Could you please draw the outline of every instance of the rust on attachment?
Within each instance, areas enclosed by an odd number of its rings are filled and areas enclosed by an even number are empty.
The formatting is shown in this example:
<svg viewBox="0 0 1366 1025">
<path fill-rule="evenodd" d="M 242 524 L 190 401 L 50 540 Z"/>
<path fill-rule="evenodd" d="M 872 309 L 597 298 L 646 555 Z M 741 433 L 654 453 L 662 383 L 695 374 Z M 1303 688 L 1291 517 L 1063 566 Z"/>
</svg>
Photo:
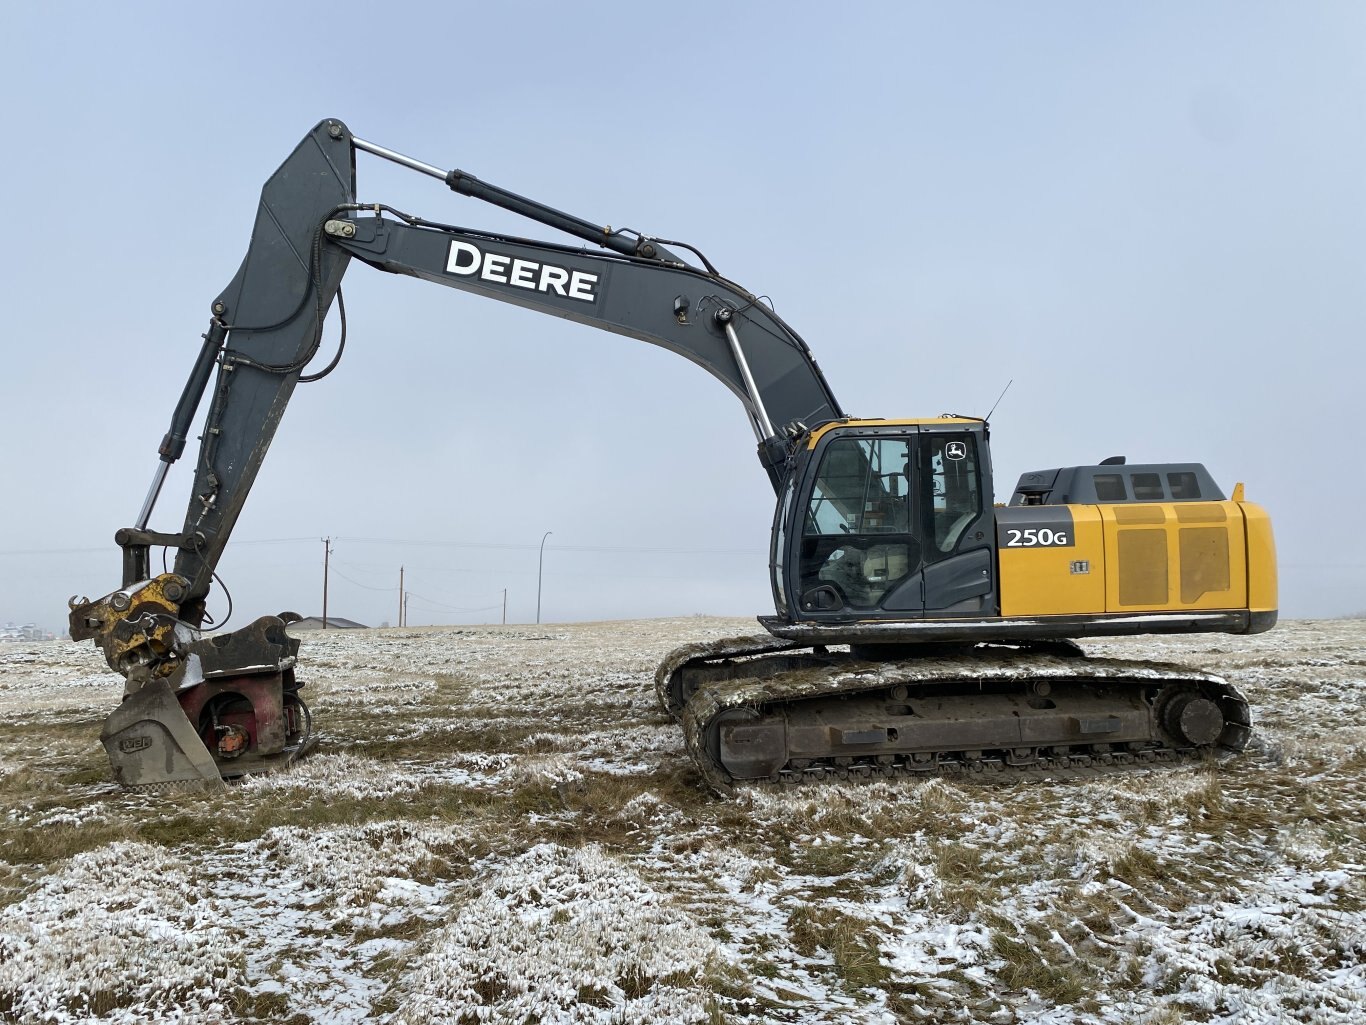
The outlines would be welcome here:
<svg viewBox="0 0 1366 1025">
<path fill-rule="evenodd" d="M 128 586 L 94 601 L 71 599 L 69 623 L 72 640 L 93 639 L 104 655 L 109 666 L 128 680 L 130 693 L 152 678 L 169 678 L 181 668 L 177 651 L 189 637 L 190 628 L 179 620 L 180 605 L 188 592 L 189 581 L 175 573 L 165 573 L 146 581 Z"/>
<path fill-rule="evenodd" d="M 315 744 L 311 716 L 299 693 L 303 685 L 294 675 L 299 642 L 285 631 L 296 615 L 265 616 L 236 631 L 207 635 L 178 617 L 190 587 L 184 577 L 169 573 L 118 590 L 96 601 L 72 599 L 70 621 L 72 639 L 93 639 L 110 666 L 126 678 L 124 700 L 106 719 L 101 735 L 116 780 L 132 788 L 184 781 L 218 785 L 221 779 L 279 768 L 303 756 Z"/>
</svg>

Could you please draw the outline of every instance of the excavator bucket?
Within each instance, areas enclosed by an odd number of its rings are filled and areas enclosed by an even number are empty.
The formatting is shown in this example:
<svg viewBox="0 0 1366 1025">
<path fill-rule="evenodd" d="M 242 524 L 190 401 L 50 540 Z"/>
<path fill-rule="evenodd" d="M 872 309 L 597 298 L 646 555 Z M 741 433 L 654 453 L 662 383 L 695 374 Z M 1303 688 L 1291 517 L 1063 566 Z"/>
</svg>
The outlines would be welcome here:
<svg viewBox="0 0 1366 1025">
<path fill-rule="evenodd" d="M 121 785 L 133 787 L 177 782 L 196 781 L 221 785 L 219 768 L 186 716 L 169 683 L 157 677 L 129 696 L 106 719 L 101 736 L 116 779 Z"/>
</svg>

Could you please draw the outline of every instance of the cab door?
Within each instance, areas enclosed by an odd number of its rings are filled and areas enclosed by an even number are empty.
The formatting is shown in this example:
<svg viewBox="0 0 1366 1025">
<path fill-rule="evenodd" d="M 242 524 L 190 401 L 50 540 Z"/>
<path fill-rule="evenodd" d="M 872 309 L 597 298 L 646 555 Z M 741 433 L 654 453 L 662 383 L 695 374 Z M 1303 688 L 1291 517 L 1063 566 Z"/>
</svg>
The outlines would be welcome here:
<svg viewBox="0 0 1366 1025">
<path fill-rule="evenodd" d="M 923 610 L 927 619 L 995 614 L 995 603 L 993 514 L 989 471 L 985 464 L 985 446 L 979 444 L 980 435 L 970 431 L 941 431 L 928 426 L 919 435 L 920 472 L 929 485 L 922 489 L 924 535 L 922 575 Z"/>
<path fill-rule="evenodd" d="M 793 539 L 793 593 L 798 617 L 827 620 L 935 618 L 984 614 L 993 604 L 993 542 L 988 477 L 977 430 L 903 425 L 896 428 L 860 428 L 832 432 L 818 447 L 814 469 L 800 490 L 801 530 Z"/>
</svg>

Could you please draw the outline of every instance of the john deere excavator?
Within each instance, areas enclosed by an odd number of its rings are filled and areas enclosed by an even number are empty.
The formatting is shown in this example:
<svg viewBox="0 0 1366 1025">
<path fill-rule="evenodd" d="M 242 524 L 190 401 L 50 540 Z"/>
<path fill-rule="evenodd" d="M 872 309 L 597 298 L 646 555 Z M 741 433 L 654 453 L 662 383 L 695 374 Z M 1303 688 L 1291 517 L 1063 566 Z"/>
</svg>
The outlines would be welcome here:
<svg viewBox="0 0 1366 1025">
<path fill-rule="evenodd" d="M 352 259 L 660 345 L 699 365 L 736 393 L 757 436 L 759 458 L 778 495 L 769 561 L 776 614 L 759 619 L 767 633 L 678 649 L 658 669 L 659 700 L 682 724 L 688 750 L 709 783 L 722 790 L 747 782 L 1041 769 L 1165 761 L 1244 747 L 1252 730 L 1247 702 L 1222 678 L 1165 664 L 1086 658 L 1074 639 L 1104 635 L 1266 631 L 1277 617 L 1274 548 L 1268 516 L 1236 487 L 1229 499 L 1198 463 L 1128 465 L 1121 460 L 1024 474 L 1007 506 L 994 505 L 988 424 L 979 418 L 859 419 L 845 415 L 803 340 L 754 294 L 724 278 L 695 247 L 580 219 L 455 170 L 447 171 L 357 138 L 340 121 L 323 120 L 265 184 L 248 251 L 236 276 L 211 305 L 210 325 L 160 448 L 158 470 L 134 525 L 115 534 L 123 555 L 122 587 L 95 601 L 72 598 L 72 638 L 93 638 L 128 685 L 101 733 L 115 776 L 127 786 L 227 778 L 288 763 L 309 749 L 314 733 L 296 675 L 299 641 L 285 632 L 290 616 L 266 617 L 230 634 L 202 629 L 213 574 L 296 384 L 323 378 L 341 358 L 312 373 L 326 317 Z M 432 222 L 380 204 L 356 202 L 355 165 L 358 152 L 389 160 L 591 244 L 556 244 Z M 168 467 L 181 456 L 209 380 L 214 382 L 183 526 L 174 533 L 148 528 Z M 152 573 L 151 548 L 175 551 L 173 571 Z"/>
</svg>

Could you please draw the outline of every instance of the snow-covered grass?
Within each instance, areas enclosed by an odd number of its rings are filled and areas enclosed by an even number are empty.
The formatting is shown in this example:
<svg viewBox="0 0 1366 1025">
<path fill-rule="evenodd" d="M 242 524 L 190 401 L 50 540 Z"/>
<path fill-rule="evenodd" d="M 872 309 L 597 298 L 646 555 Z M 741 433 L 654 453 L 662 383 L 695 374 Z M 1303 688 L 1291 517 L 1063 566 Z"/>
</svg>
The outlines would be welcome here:
<svg viewBox="0 0 1366 1025">
<path fill-rule="evenodd" d="M 750 621 L 685 619 L 599 624 L 309 633 L 301 671 L 323 744 L 296 768 L 207 794 L 189 787 L 127 793 L 111 785 L 96 735 L 122 690 L 89 645 L 5 645 L 0 660 L 0 1021 L 575 1022 L 1310 1022 L 1320 1025 L 1366 1019 L 1366 621 L 1287 623 L 1260 637 L 1151 638 L 1088 644 L 1094 653 L 1182 662 L 1228 676 L 1251 700 L 1259 734 L 1247 753 L 1226 763 L 1059 780 L 875 782 L 714 797 L 687 762 L 677 730 L 653 706 L 653 667 L 673 645 L 752 631 Z"/>
</svg>

